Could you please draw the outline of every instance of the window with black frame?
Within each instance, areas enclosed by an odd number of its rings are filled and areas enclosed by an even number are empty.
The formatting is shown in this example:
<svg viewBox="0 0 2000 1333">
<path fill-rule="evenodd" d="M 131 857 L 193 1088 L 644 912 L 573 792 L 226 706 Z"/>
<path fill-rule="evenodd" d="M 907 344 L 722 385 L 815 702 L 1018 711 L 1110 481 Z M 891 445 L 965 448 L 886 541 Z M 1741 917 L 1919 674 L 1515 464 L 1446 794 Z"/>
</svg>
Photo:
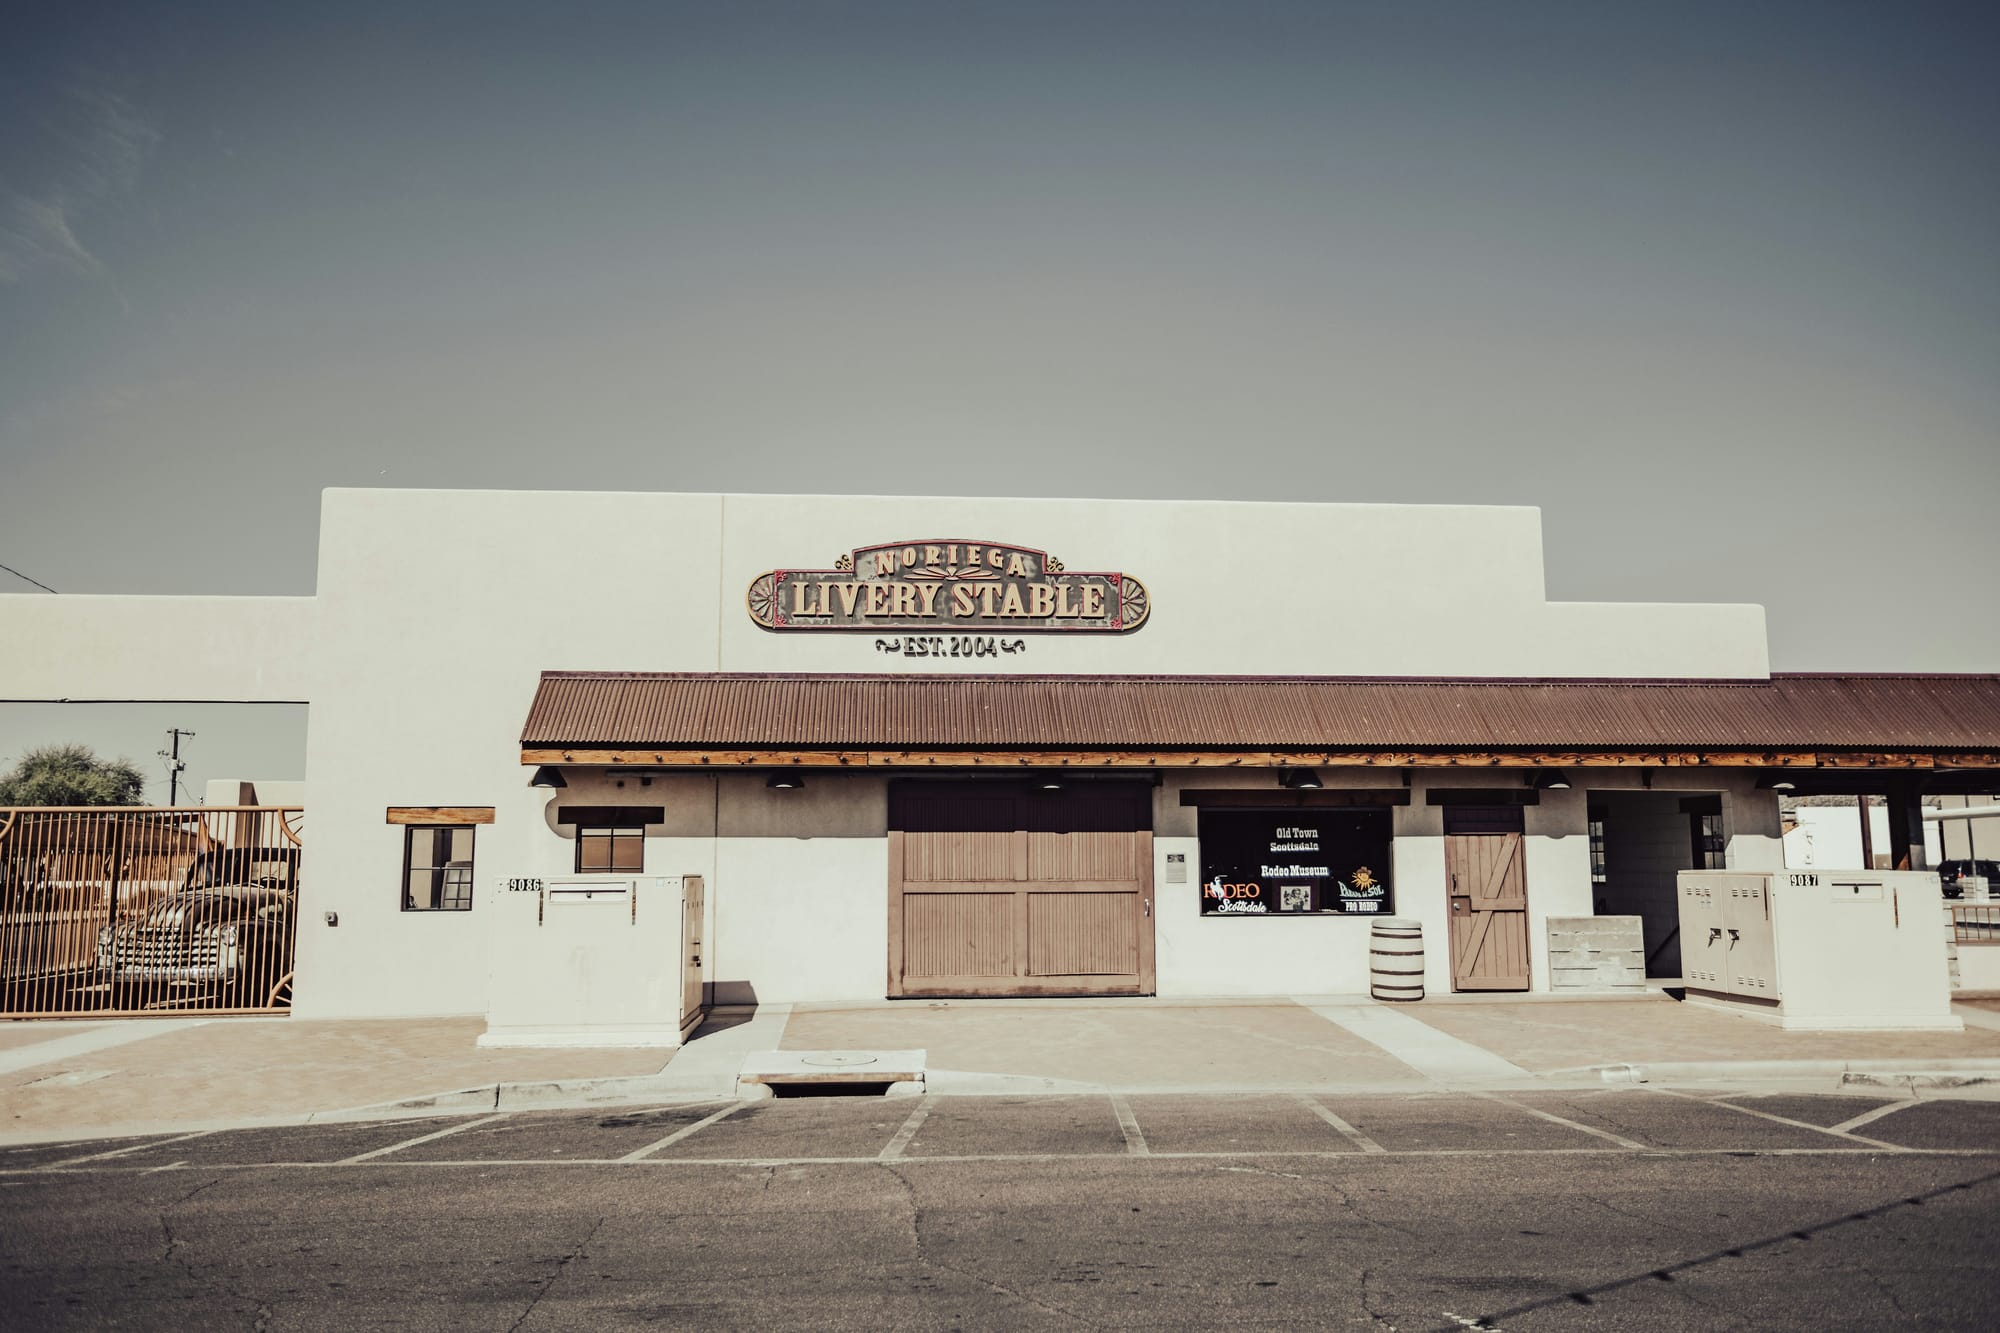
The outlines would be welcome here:
<svg viewBox="0 0 2000 1333">
<path fill-rule="evenodd" d="M 575 870 L 579 873 L 643 873 L 644 863 L 645 827 L 602 827 L 578 826 L 576 837 Z"/>
<path fill-rule="evenodd" d="M 1690 815 L 1693 862 L 1696 869 L 1726 869 L 1726 841 L 1722 827 L 1722 817 L 1720 813 L 1697 812 Z"/>
<path fill-rule="evenodd" d="M 1680 803 L 1681 811 L 1688 816 L 1690 833 L 1691 867 L 1698 870 L 1727 868 L 1726 839 L 1724 832 L 1720 796 L 1697 796 L 1683 799 Z"/>
<path fill-rule="evenodd" d="M 1353 808 L 1258 810 L 1202 809 L 1198 820 L 1201 866 L 1200 912 L 1204 915 L 1382 915 L 1393 912 L 1390 866 L 1392 837 L 1391 812 L 1385 808 Z"/>
<path fill-rule="evenodd" d="M 465 911 L 472 907 L 475 826 L 468 825 L 410 825 L 406 827 L 402 904 L 403 911 Z"/>
<path fill-rule="evenodd" d="M 1605 808 L 1601 806 L 1589 806 L 1587 813 L 1587 825 L 1591 876 L 1592 886 L 1601 887 L 1608 884 L 1607 815 Z"/>
<path fill-rule="evenodd" d="M 646 829 L 664 823 L 665 807 L 624 805 L 599 806 L 565 805 L 557 807 L 557 824 L 574 829 L 574 866 L 576 873 L 643 874 Z"/>
</svg>

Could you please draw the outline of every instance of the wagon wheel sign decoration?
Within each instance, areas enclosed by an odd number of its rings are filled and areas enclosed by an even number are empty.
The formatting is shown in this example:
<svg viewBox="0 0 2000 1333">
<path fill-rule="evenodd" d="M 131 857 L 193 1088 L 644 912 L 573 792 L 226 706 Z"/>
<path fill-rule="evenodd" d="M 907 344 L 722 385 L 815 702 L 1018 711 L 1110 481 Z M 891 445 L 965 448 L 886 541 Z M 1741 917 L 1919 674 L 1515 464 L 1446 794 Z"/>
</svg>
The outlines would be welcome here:
<svg viewBox="0 0 2000 1333">
<path fill-rule="evenodd" d="M 950 539 L 892 543 L 858 548 L 830 569 L 779 569 L 760 574 L 748 588 L 747 609 L 753 622 L 769 631 L 920 631 L 944 634 L 1129 633 L 1145 625 L 1151 610 L 1146 586 L 1128 573 L 1068 571 L 1060 560 L 1038 549 L 993 542 Z"/>
</svg>

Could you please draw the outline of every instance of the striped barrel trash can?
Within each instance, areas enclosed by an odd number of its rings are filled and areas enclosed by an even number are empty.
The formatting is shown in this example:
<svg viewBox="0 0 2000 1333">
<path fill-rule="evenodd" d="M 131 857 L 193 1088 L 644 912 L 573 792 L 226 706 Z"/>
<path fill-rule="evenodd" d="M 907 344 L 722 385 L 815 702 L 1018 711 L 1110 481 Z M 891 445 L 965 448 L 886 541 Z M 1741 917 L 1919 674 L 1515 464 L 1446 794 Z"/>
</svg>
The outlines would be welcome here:
<svg viewBox="0 0 2000 1333">
<path fill-rule="evenodd" d="M 1387 1001 L 1415 1001 L 1424 998 L 1424 954 L 1421 925 L 1418 921 L 1400 918 L 1382 918 L 1373 921 L 1370 950 L 1370 992 L 1373 999 Z"/>
</svg>

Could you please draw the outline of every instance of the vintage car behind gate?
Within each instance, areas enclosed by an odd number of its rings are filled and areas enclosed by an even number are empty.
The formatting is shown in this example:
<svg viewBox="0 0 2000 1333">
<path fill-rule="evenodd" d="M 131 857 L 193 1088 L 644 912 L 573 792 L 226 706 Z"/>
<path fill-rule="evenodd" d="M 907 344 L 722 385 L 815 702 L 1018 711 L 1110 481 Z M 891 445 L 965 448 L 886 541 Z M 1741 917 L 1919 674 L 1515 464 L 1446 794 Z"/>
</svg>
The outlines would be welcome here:
<svg viewBox="0 0 2000 1333">
<path fill-rule="evenodd" d="M 135 992 L 147 1003 L 173 1004 L 191 991 L 203 996 L 219 993 L 234 1007 L 261 1007 L 273 1002 L 274 990 L 288 971 L 297 887 L 298 848 L 237 848 L 203 852 L 191 865 L 183 887 L 147 907 L 136 917 L 103 927 L 98 934 L 95 963 L 116 994 Z"/>
</svg>

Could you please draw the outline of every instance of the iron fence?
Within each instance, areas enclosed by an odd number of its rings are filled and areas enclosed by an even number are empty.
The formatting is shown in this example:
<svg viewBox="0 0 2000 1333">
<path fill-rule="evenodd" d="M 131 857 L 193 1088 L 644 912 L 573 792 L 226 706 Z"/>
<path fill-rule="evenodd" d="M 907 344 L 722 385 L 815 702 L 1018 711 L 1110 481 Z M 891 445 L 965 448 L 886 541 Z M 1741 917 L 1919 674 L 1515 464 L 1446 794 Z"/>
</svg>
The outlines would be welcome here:
<svg viewBox="0 0 2000 1333">
<path fill-rule="evenodd" d="M 0 808 L 0 1016 L 111 1016 L 163 1013 L 281 1013 L 290 1009 L 304 812 L 294 806 Z"/>
<path fill-rule="evenodd" d="M 1953 938 L 1959 943 L 2000 943 L 2000 902 L 1986 904 L 1972 904 L 1958 903 L 1948 904 L 1953 930 Z"/>
</svg>

